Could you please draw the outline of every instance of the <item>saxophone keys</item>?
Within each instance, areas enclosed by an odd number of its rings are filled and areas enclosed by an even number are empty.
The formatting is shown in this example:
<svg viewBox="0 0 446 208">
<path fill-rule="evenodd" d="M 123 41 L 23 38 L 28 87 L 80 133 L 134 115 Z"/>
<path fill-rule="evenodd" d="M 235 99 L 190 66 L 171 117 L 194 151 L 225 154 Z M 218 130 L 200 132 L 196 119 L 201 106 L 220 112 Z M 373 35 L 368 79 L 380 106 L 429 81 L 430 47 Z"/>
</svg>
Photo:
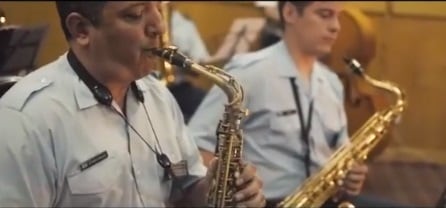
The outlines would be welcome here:
<svg viewBox="0 0 446 208">
<path fill-rule="evenodd" d="M 366 161 L 368 158 L 367 154 L 366 156 L 365 154 L 362 158 L 363 161 Z"/>
<path fill-rule="evenodd" d="M 354 163 L 355 162 L 351 160 L 349 161 L 348 161 L 346 165 L 347 165 L 347 169 L 351 169 L 353 167 Z"/>
<path fill-rule="evenodd" d="M 338 208 L 355 208 L 355 207 L 352 203 L 345 201 L 341 203 L 338 205 Z"/>
<path fill-rule="evenodd" d="M 345 176 L 345 172 L 343 170 L 339 170 L 338 172 L 337 170 L 337 176 L 340 178 L 344 178 Z"/>
<path fill-rule="evenodd" d="M 338 179 L 336 183 L 337 186 L 343 186 L 344 181 L 342 179 Z"/>
</svg>

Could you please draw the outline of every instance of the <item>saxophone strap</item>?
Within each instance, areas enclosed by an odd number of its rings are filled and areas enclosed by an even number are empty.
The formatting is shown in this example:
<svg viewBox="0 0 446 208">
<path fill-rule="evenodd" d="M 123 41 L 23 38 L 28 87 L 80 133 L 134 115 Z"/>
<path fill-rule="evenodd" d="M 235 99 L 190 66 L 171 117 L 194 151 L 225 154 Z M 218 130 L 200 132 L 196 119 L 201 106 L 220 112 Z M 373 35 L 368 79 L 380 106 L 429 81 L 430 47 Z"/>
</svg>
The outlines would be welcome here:
<svg viewBox="0 0 446 208">
<path fill-rule="evenodd" d="M 301 133 L 300 137 L 303 142 L 304 146 L 304 161 L 306 174 L 306 178 L 310 176 L 310 166 L 311 162 L 310 155 L 310 133 L 312 121 L 313 107 L 313 99 L 311 102 L 309 108 L 308 116 L 306 124 L 304 122 L 303 112 L 302 108 L 297 84 L 295 82 L 295 77 L 290 77 L 290 82 L 292 89 L 294 97 L 298 112 L 299 119 L 301 127 Z"/>
</svg>

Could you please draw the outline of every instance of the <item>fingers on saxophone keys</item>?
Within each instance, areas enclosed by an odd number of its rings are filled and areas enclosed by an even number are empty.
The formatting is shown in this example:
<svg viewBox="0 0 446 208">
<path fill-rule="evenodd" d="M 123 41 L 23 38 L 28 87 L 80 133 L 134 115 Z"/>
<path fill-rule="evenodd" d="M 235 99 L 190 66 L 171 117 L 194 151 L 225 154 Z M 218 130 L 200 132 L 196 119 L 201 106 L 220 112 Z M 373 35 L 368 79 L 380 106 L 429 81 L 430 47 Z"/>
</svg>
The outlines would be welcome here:
<svg viewBox="0 0 446 208">
<path fill-rule="evenodd" d="M 237 172 L 235 174 L 236 181 L 236 185 L 239 186 L 243 185 L 245 183 L 249 182 L 255 178 L 256 174 L 256 170 L 254 166 L 248 164 L 244 164 L 242 170 L 241 170 L 242 172 L 241 173 Z"/>
<path fill-rule="evenodd" d="M 259 192 L 259 188 L 257 184 L 255 183 L 249 183 L 234 195 L 235 200 L 238 201 L 244 201 L 252 197 L 258 193 Z"/>
<path fill-rule="evenodd" d="M 346 179 L 346 182 L 355 183 L 359 183 L 365 180 L 366 176 L 363 174 L 350 174 L 346 177 L 345 181 Z"/>
<path fill-rule="evenodd" d="M 247 197 L 244 200 L 237 204 L 237 207 L 265 207 L 266 203 L 266 200 L 262 191 L 258 191 L 257 193 L 252 195 L 252 196 Z"/>
<path fill-rule="evenodd" d="M 210 167 L 208 168 L 207 177 L 210 178 L 214 176 L 212 175 L 214 175 L 217 168 L 218 157 L 217 159 L 216 157 L 214 158 L 210 161 Z"/>
</svg>

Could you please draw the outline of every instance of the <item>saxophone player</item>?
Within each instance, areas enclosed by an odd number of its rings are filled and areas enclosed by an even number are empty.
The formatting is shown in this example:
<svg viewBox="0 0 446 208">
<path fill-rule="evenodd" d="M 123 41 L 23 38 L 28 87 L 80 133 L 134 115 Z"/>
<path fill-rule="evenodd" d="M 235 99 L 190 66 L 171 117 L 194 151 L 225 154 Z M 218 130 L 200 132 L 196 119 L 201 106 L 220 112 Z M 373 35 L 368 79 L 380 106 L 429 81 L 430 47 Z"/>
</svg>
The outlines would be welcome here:
<svg viewBox="0 0 446 208">
<path fill-rule="evenodd" d="M 0 100 L 0 194 L 0 205 L 7 207 L 163 207 L 172 205 L 202 207 L 207 203 L 206 197 L 213 173 L 213 168 L 205 169 L 195 142 L 188 137 L 183 118 L 176 102 L 165 86 L 149 75 L 158 61 L 150 50 L 158 46 L 158 40 L 164 29 L 159 10 L 160 1 L 56 1 L 61 24 L 70 49 L 52 62 L 27 75 L 9 90 Z M 260 183 L 253 166 L 247 165 L 239 175 L 238 193 L 244 195 L 237 203 L 248 206 L 264 206 Z M 248 198 L 252 193 L 257 197 Z"/>
<path fill-rule="evenodd" d="M 246 105 L 251 114 L 242 123 L 245 139 L 244 156 L 257 167 L 258 173 L 264 182 L 264 190 L 268 206 L 273 207 L 285 197 L 292 193 L 304 180 L 321 167 L 338 147 L 348 142 L 347 121 L 343 104 L 343 86 L 337 75 L 317 60 L 322 56 L 329 53 L 340 29 L 338 16 L 342 8 L 341 2 L 331 1 L 279 1 L 278 7 L 283 33 L 283 40 L 259 51 L 235 56 L 225 67 L 244 86 L 247 98 Z M 220 104 L 226 98 L 220 89 L 214 87 L 207 95 L 188 124 L 189 130 L 201 150 L 205 162 L 212 157 L 212 151 L 216 141 L 212 127 L 216 125 L 223 108 Z M 344 179 L 340 194 L 349 196 L 357 207 L 391 206 L 393 204 L 359 195 L 368 170 L 366 164 L 356 164 Z M 326 206 L 332 204 L 330 199 Z"/>
</svg>

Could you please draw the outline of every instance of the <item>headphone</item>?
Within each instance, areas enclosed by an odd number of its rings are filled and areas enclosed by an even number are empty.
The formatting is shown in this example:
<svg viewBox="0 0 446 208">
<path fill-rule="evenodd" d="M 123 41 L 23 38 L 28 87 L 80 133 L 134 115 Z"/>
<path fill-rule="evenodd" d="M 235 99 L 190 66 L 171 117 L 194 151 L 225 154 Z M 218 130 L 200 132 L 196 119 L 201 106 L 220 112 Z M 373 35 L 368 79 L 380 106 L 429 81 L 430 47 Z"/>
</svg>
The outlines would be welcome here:
<svg viewBox="0 0 446 208">
<path fill-rule="evenodd" d="M 75 72 L 79 77 L 87 86 L 93 94 L 96 100 L 100 103 L 107 106 L 111 106 L 113 99 L 113 97 L 109 89 L 100 83 L 89 74 L 85 67 L 80 62 L 76 57 L 73 51 L 69 50 L 67 57 L 69 63 Z M 138 87 L 135 81 L 131 83 L 131 89 L 134 94 L 136 98 L 139 102 L 144 103 L 144 96 L 142 91 Z"/>
<path fill-rule="evenodd" d="M 105 86 L 100 83 L 95 79 L 91 75 L 77 58 L 72 50 L 69 50 L 67 56 L 68 61 L 70 65 L 75 72 L 79 77 L 87 86 L 93 94 L 96 100 L 100 103 L 109 107 L 112 105 L 113 97 L 109 89 Z M 131 89 L 135 96 L 137 100 L 143 104 L 148 120 L 149 121 L 157 143 L 160 149 L 160 153 L 149 144 L 146 141 L 142 136 L 128 121 L 125 117 L 118 112 L 118 113 L 133 130 L 146 145 L 156 154 L 156 158 L 161 167 L 165 169 L 165 177 L 171 177 L 173 174 L 171 168 L 172 163 L 167 155 L 163 153 L 151 121 L 144 104 L 144 96 L 142 91 L 138 87 L 134 80 L 131 84 Z"/>
</svg>

